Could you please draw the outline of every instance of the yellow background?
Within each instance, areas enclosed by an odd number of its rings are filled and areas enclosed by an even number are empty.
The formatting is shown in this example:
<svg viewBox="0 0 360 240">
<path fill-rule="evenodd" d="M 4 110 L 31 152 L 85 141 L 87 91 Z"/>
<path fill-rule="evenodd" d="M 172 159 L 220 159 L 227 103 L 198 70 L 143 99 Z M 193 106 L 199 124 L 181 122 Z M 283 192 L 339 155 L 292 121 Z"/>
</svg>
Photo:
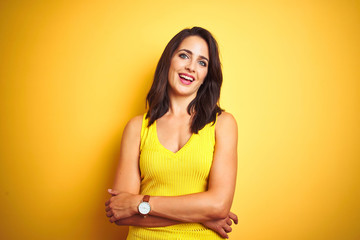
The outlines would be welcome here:
<svg viewBox="0 0 360 240">
<path fill-rule="evenodd" d="M 236 193 L 232 210 L 239 215 L 239 224 L 233 228 L 230 238 L 244 240 L 360 240 L 360 20 L 360 0 L 252 1 L 193 1 L 112 1 L 108 0 L 42 1 L 8 1 L 0 4 L 0 216 L 0 239 L 124 239 L 127 229 L 108 223 L 103 206 L 108 197 L 106 189 L 112 186 L 122 130 L 129 118 L 144 112 L 145 96 L 151 83 L 156 64 L 167 42 L 184 27 L 201 26 L 211 31 L 219 42 L 224 73 L 221 106 L 234 115 L 239 125 L 239 166 Z"/>
</svg>

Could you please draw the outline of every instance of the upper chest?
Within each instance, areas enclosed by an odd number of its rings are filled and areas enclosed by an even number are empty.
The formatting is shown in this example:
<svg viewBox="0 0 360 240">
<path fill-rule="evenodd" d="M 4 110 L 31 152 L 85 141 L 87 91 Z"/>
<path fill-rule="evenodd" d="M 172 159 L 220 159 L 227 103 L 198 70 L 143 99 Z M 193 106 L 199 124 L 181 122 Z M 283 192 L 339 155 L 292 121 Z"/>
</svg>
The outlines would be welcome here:
<svg viewBox="0 0 360 240">
<path fill-rule="evenodd" d="M 176 119 L 172 118 L 165 118 L 163 119 L 158 119 L 156 122 L 156 128 L 157 136 L 159 141 L 164 147 L 173 152 L 177 152 L 188 142 L 192 135 L 190 128 L 190 118 L 180 118 Z"/>
</svg>

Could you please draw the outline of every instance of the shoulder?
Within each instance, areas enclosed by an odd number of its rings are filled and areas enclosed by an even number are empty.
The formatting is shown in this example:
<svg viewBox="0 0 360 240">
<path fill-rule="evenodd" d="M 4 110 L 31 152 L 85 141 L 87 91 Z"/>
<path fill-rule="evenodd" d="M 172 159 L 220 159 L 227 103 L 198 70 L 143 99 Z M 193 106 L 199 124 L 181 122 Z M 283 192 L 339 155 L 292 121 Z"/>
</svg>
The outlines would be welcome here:
<svg viewBox="0 0 360 240">
<path fill-rule="evenodd" d="M 227 130 L 237 131 L 237 124 L 235 119 L 233 115 L 227 112 L 222 112 L 217 118 L 216 127 L 216 131 Z"/>
<path fill-rule="evenodd" d="M 142 125 L 143 118 L 143 114 L 141 115 L 136 116 L 129 120 L 125 127 L 124 132 L 124 134 L 129 134 L 137 136 L 140 136 Z"/>
<path fill-rule="evenodd" d="M 215 140 L 217 148 L 218 149 L 222 149 L 226 151 L 230 151 L 231 152 L 236 151 L 237 147 L 238 135 L 238 130 L 236 121 L 232 114 L 225 112 L 222 113 L 222 114 L 217 117 L 217 120 L 215 128 Z"/>
<path fill-rule="evenodd" d="M 138 115 L 134 117 L 128 121 L 127 126 L 134 127 L 135 127 L 135 128 L 140 126 L 141 127 L 143 119 L 144 114 L 143 116 L 143 114 L 139 115 Z"/>
<path fill-rule="evenodd" d="M 231 114 L 227 112 L 223 112 L 217 117 L 217 121 L 215 127 L 215 137 L 217 142 L 219 143 L 219 141 L 222 142 L 237 141 L 238 132 L 237 125 L 236 121 L 232 114 Z"/>
</svg>

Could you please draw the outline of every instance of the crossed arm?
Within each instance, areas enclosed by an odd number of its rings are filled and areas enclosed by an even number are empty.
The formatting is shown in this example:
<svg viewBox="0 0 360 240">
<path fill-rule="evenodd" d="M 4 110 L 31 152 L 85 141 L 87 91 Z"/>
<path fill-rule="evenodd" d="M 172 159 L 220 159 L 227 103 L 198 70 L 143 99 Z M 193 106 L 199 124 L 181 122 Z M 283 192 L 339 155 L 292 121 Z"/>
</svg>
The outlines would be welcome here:
<svg viewBox="0 0 360 240">
<path fill-rule="evenodd" d="M 129 121 L 124 130 L 120 152 L 120 159 L 117 170 L 115 182 L 112 190 L 109 193 L 113 195 L 106 203 L 106 215 L 110 218 L 110 222 L 114 222 L 119 225 L 132 225 L 148 227 L 154 227 L 167 226 L 185 222 L 194 222 L 201 223 L 207 227 L 215 231 L 225 238 L 227 236 L 226 232 L 230 232 L 231 219 L 237 224 L 237 219 L 236 215 L 230 212 L 235 187 L 237 163 L 237 127 L 234 119 L 229 113 L 223 113 L 218 117 L 215 131 L 216 141 L 213 161 L 209 177 L 208 190 L 204 192 L 186 195 L 170 197 L 155 196 L 151 196 L 150 200 L 151 210 L 150 214 L 146 219 L 138 215 L 137 207 L 144 196 L 139 194 L 140 188 L 140 175 L 138 162 L 139 156 L 140 136 L 142 120 L 142 116 L 138 116 Z"/>
</svg>

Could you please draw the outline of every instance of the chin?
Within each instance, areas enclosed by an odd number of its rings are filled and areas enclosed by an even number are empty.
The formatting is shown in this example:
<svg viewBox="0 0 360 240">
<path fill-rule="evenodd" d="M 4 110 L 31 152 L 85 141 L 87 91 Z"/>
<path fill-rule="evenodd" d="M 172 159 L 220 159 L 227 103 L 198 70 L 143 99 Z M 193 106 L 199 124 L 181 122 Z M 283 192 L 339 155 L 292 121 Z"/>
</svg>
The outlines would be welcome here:
<svg viewBox="0 0 360 240">
<path fill-rule="evenodd" d="M 177 89 L 176 94 L 181 96 L 188 97 L 194 95 L 194 97 L 196 96 L 196 92 L 190 91 L 184 91 L 178 90 Z"/>
</svg>

